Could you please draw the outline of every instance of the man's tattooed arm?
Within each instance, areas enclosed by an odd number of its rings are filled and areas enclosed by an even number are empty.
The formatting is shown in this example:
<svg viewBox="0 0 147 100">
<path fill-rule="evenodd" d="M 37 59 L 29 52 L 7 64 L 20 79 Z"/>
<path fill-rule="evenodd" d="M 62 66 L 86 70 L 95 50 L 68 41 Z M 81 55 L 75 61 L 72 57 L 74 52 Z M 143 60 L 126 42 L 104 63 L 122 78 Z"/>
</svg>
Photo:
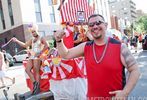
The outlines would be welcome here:
<svg viewBox="0 0 147 100">
<path fill-rule="evenodd" d="M 137 64 L 137 62 L 132 54 L 128 48 L 124 43 L 122 43 L 121 48 L 121 55 L 123 56 L 126 66 L 125 67 L 129 68 L 130 67 Z"/>
</svg>

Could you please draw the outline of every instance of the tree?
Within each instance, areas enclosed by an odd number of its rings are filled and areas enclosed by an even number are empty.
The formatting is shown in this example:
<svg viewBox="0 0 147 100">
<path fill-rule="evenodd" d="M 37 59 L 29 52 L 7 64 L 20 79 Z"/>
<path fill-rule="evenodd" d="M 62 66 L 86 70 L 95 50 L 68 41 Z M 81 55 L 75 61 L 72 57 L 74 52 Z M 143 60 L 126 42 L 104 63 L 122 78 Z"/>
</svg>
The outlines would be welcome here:
<svg viewBox="0 0 147 100">
<path fill-rule="evenodd" d="M 147 15 L 143 15 L 145 16 L 140 16 L 142 17 L 138 18 L 135 24 L 135 30 L 138 32 L 142 33 L 143 32 L 147 33 Z"/>
</svg>

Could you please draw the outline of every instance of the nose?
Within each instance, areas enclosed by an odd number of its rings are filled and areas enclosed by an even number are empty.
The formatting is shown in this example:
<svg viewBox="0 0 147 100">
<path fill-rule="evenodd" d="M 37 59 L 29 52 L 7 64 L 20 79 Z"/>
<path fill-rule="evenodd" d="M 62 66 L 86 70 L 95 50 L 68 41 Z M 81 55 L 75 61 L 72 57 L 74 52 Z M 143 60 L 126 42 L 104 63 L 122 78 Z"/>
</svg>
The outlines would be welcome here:
<svg viewBox="0 0 147 100">
<path fill-rule="evenodd" d="M 97 26 L 96 23 L 95 23 L 93 27 Z"/>
<path fill-rule="evenodd" d="M 93 27 L 98 27 L 100 25 L 96 25 L 96 24 L 95 22 Z"/>
</svg>

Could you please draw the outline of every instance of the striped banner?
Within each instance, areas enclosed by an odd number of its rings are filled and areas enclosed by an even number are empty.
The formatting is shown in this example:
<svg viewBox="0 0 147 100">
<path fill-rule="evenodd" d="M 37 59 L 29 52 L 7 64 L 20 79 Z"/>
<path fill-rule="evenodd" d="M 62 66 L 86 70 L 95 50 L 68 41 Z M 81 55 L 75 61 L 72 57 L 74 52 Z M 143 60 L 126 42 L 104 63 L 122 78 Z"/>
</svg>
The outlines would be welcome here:
<svg viewBox="0 0 147 100">
<path fill-rule="evenodd" d="M 69 1 L 65 3 L 61 6 L 60 13 L 61 11 L 62 22 L 78 22 L 78 15 L 77 17 L 79 11 L 80 13 L 82 11 L 84 14 L 85 21 L 87 22 L 88 17 L 92 14 L 94 13 L 94 8 L 89 5 L 87 0 L 67 0 Z"/>
</svg>

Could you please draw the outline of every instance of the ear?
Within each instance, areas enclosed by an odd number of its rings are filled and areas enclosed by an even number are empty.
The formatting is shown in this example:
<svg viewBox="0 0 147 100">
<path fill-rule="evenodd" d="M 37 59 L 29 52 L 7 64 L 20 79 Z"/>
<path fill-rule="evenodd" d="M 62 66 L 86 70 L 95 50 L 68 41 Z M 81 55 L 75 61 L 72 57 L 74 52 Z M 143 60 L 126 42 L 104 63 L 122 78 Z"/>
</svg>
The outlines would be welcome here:
<svg viewBox="0 0 147 100">
<path fill-rule="evenodd" d="M 107 29 L 108 23 L 106 21 L 105 24 L 106 29 Z"/>
<path fill-rule="evenodd" d="M 106 21 L 105 24 L 106 28 L 108 25 L 108 23 Z"/>
</svg>

